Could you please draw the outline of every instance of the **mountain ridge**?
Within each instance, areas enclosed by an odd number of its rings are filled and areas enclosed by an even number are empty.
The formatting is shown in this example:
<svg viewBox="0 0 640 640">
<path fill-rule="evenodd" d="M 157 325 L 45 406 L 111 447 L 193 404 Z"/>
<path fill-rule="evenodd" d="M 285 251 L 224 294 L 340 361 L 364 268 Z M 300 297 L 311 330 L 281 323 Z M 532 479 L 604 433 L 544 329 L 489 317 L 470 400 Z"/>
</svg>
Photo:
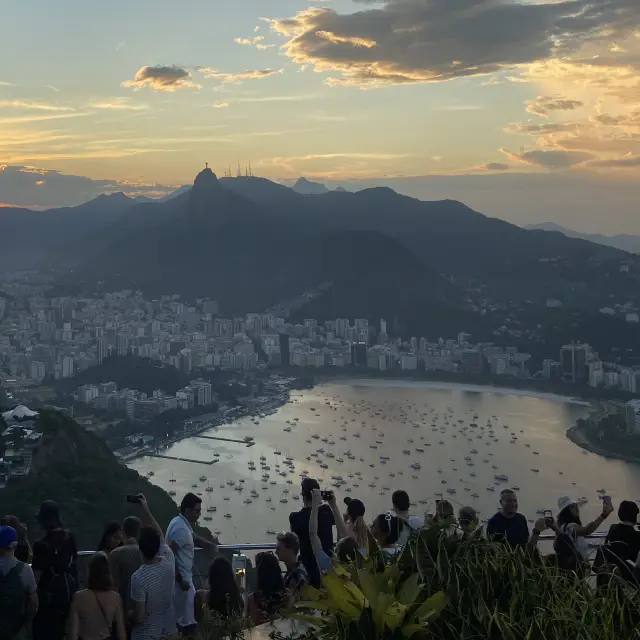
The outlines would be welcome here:
<svg viewBox="0 0 640 640">
<path fill-rule="evenodd" d="M 640 236 L 629 234 L 617 234 L 610 236 L 599 234 L 591 234 L 578 232 L 567 228 L 552 222 L 543 222 L 543 223 L 527 225 L 524 228 L 528 230 L 537 231 L 558 232 L 568 237 L 581 239 L 598 244 L 608 246 L 631 253 L 640 254 Z"/>
</svg>

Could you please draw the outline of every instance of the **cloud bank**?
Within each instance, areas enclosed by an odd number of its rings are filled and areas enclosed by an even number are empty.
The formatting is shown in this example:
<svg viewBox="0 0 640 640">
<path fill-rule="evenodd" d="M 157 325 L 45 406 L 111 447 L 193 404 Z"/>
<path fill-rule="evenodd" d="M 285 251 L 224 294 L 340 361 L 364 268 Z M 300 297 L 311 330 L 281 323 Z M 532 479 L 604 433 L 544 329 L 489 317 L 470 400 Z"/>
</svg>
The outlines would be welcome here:
<svg viewBox="0 0 640 640">
<path fill-rule="evenodd" d="M 0 193 L 3 202 L 13 206 L 40 208 L 71 206 L 80 204 L 94 198 L 103 193 L 124 192 L 130 195 L 163 195 L 171 191 L 176 187 L 127 183 L 111 180 L 99 180 L 31 166 L 7 165 L 0 165 Z"/>
<path fill-rule="evenodd" d="M 640 3 L 636 0 L 577 0 L 526 2 L 503 0 L 388 0 L 381 3 L 368 0 L 359 0 L 363 4 L 372 6 L 350 14 L 342 14 L 330 8 L 312 7 L 287 18 L 266 19 L 272 30 L 287 39 L 281 49 L 299 65 L 312 65 L 316 71 L 332 72 L 329 83 L 365 86 L 444 81 L 456 78 L 487 74 L 555 57 L 566 57 L 576 52 L 587 42 L 603 39 L 608 43 L 633 32 L 640 24 Z"/>
</svg>

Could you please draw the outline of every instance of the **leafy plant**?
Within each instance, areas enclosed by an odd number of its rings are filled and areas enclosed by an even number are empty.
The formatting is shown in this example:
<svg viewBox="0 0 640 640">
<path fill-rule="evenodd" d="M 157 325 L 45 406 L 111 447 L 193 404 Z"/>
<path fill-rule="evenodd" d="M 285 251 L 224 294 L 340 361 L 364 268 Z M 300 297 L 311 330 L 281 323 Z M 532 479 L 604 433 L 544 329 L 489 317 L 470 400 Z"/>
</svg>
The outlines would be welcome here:
<svg viewBox="0 0 640 640">
<path fill-rule="evenodd" d="M 309 586 L 305 587 L 303 595 L 306 599 L 296 605 L 296 612 L 291 617 L 312 623 L 318 630 L 318 635 L 324 638 L 359 639 L 405 639 L 424 636 L 431 621 L 436 618 L 446 605 L 447 597 L 441 592 L 428 596 L 421 583 L 420 575 L 416 572 L 401 580 L 399 565 L 393 564 L 381 572 L 375 572 L 372 566 L 337 567 L 323 577 L 323 590 L 318 590 Z M 324 612 L 323 617 L 303 612 L 309 610 Z"/>
<path fill-rule="evenodd" d="M 622 638 L 640 638 L 640 597 L 636 591 L 614 575 L 607 587 L 596 589 L 593 581 L 582 579 L 555 566 L 553 556 L 545 556 L 533 549 L 515 549 L 475 536 L 463 539 L 448 537 L 439 527 L 432 527 L 415 534 L 394 563 L 378 573 L 374 566 L 354 567 L 337 566 L 332 573 L 324 577 L 322 590 L 305 589 L 306 600 L 298 604 L 291 617 L 311 623 L 316 629 L 308 632 L 320 640 L 401 640 L 408 638 L 455 640 L 618 640 Z"/>
</svg>

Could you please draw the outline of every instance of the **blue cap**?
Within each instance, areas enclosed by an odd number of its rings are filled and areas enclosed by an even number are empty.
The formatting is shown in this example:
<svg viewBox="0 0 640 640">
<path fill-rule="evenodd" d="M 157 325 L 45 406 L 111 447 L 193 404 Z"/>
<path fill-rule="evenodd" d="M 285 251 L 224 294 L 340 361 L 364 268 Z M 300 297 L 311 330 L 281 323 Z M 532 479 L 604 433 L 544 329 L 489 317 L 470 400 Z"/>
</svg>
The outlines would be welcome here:
<svg viewBox="0 0 640 640">
<path fill-rule="evenodd" d="M 7 550 L 13 550 L 17 545 L 17 534 L 15 529 L 10 526 L 6 525 L 4 526 L 0 526 L 0 549 Z"/>
</svg>

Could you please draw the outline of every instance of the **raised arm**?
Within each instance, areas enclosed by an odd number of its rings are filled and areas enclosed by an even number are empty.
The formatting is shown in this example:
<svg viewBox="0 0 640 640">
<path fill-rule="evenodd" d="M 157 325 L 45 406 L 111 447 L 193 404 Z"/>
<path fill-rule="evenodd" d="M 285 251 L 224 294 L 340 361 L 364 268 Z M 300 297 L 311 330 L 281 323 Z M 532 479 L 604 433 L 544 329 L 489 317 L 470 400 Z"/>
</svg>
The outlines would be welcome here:
<svg viewBox="0 0 640 640">
<path fill-rule="evenodd" d="M 574 531 L 576 536 L 588 536 L 597 530 L 613 511 L 613 507 L 610 502 L 603 501 L 603 509 L 601 514 L 593 521 L 583 526 L 577 526 Z"/>
<path fill-rule="evenodd" d="M 323 551 L 322 545 L 318 533 L 318 511 L 322 501 L 321 493 L 319 489 L 314 489 L 312 492 L 312 500 L 310 517 L 309 522 L 309 536 L 312 549 L 315 555 Z"/>
<path fill-rule="evenodd" d="M 141 520 L 144 525 L 153 527 L 160 536 L 160 542 L 162 546 L 165 542 L 165 537 L 162 529 L 151 512 L 145 496 L 142 494 L 138 494 L 139 504 L 142 511 L 142 515 Z"/>
<path fill-rule="evenodd" d="M 338 540 L 351 535 L 348 525 L 345 523 L 344 518 L 338 506 L 336 496 L 334 492 L 331 492 L 331 498 L 328 502 L 329 505 L 333 514 L 334 520 L 338 535 Z"/>
</svg>

